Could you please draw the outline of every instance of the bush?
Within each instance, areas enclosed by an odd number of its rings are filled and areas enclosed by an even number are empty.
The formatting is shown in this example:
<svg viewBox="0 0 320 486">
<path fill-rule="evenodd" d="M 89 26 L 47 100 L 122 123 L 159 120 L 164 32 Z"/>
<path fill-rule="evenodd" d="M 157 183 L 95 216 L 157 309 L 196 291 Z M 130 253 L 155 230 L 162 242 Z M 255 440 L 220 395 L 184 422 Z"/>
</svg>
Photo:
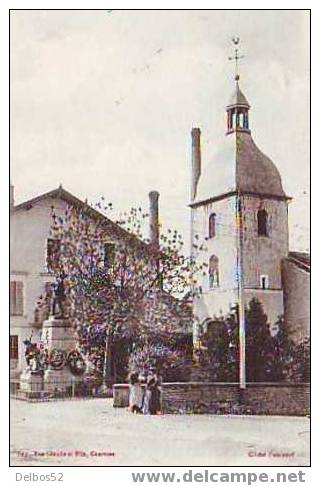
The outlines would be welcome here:
<svg viewBox="0 0 320 486">
<path fill-rule="evenodd" d="M 188 381 L 192 364 L 192 360 L 187 357 L 185 352 L 181 350 L 175 350 L 163 344 L 146 344 L 141 348 L 135 349 L 130 356 L 128 365 L 129 373 L 133 372 L 137 372 L 142 376 L 146 378 L 152 374 L 156 374 L 161 377 L 163 381 Z"/>
</svg>

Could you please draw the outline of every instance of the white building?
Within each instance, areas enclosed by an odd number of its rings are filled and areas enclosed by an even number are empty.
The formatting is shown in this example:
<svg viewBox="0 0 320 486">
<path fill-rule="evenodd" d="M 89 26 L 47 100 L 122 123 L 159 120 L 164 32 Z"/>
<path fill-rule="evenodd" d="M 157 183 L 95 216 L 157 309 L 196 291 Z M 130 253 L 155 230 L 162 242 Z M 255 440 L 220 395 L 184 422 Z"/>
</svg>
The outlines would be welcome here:
<svg viewBox="0 0 320 486">
<path fill-rule="evenodd" d="M 55 281 L 55 275 L 50 270 L 50 259 L 55 248 L 55 242 L 50 235 L 52 223 L 52 207 L 57 217 L 63 216 L 68 207 L 73 206 L 81 208 L 85 207 L 88 214 L 94 220 L 103 218 L 103 229 L 105 237 L 103 241 L 103 258 L 114 255 L 117 244 L 132 245 L 133 251 L 138 251 L 139 258 L 145 258 L 145 264 L 153 264 L 150 255 L 149 245 L 134 236 L 91 207 L 68 192 L 60 186 L 59 188 L 34 198 L 18 205 L 14 205 L 13 188 L 11 185 L 10 234 L 10 363 L 12 376 L 18 375 L 25 366 L 25 348 L 23 341 L 32 337 L 32 342 L 39 342 L 42 330 L 42 324 L 46 316 L 40 315 L 36 305 L 41 295 L 45 295 L 47 287 Z M 161 314 L 169 316 L 171 321 L 175 323 L 178 334 L 191 334 L 191 315 L 189 311 L 179 309 L 180 303 L 173 297 L 158 289 L 154 302 L 165 309 Z M 150 239 L 151 245 L 159 245 L 158 200 L 159 194 L 152 190 L 149 194 L 150 206 Z M 110 361 L 112 361 L 112 350 L 110 350 Z M 185 306 L 181 302 L 181 309 Z"/>
<path fill-rule="evenodd" d="M 194 340 L 198 341 L 200 329 L 205 329 L 207 324 L 226 314 L 237 304 L 243 309 L 254 296 L 263 304 L 271 326 L 276 322 L 278 317 L 290 310 L 290 317 L 287 321 L 293 336 L 299 340 L 308 334 L 309 322 L 309 275 L 310 267 L 305 257 L 304 265 L 296 252 L 294 260 L 289 250 L 288 215 L 288 203 L 290 199 L 284 192 L 280 175 L 275 165 L 256 145 L 252 137 L 249 121 L 249 103 L 239 87 L 239 76 L 236 76 L 235 91 L 226 109 L 227 115 L 225 132 L 216 137 L 218 148 L 216 154 L 203 171 L 201 166 L 200 129 L 195 127 L 192 131 L 191 228 L 192 254 L 197 261 L 208 265 L 208 276 L 199 271 L 198 280 L 202 290 L 202 296 L 194 298 L 195 327 Z M 297 297 L 300 292 L 304 301 L 302 313 Z M 205 251 L 198 251 L 194 245 L 199 246 L 202 242 L 205 246 Z M 295 315 L 299 315 L 299 323 L 295 319 Z"/>
<path fill-rule="evenodd" d="M 11 185 L 10 232 L 10 365 L 12 373 L 21 371 L 25 365 L 23 340 L 31 338 L 35 342 L 39 342 L 42 328 L 42 319 L 36 315 L 36 304 L 40 296 L 45 294 L 46 287 L 54 282 L 54 275 L 50 271 L 50 256 L 54 243 L 50 236 L 50 230 L 52 223 L 51 211 L 53 206 L 57 216 L 62 216 L 68 206 L 73 205 L 78 207 L 86 204 L 61 187 L 18 205 L 14 206 L 13 188 Z M 115 228 L 119 234 L 121 229 L 105 217 L 111 229 Z M 92 216 L 103 217 L 100 213 L 90 208 Z M 113 237 L 109 240 L 112 245 Z"/>
</svg>

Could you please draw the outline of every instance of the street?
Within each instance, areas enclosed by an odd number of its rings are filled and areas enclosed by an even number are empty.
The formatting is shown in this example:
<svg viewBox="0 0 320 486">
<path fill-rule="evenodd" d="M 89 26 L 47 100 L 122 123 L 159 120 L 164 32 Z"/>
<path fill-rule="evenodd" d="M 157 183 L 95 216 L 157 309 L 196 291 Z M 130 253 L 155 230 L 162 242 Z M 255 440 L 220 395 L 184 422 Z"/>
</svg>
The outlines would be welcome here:
<svg viewBox="0 0 320 486">
<path fill-rule="evenodd" d="M 309 464 L 309 432 L 310 422 L 308 418 L 300 417 L 232 416 L 198 415 L 171 415 L 147 416 L 130 414 L 126 409 L 113 409 L 111 399 L 96 399 L 32 403 L 11 399 L 11 465 L 38 466 L 66 466 L 70 465 L 85 466 L 198 466 L 305 466 Z"/>
</svg>

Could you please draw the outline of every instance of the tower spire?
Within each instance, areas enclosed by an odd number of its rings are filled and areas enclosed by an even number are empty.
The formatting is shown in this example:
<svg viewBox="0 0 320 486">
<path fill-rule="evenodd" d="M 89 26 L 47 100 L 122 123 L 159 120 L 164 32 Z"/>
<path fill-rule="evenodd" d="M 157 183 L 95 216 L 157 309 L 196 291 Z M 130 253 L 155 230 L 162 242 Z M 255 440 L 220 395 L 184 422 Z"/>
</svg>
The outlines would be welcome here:
<svg viewBox="0 0 320 486">
<path fill-rule="evenodd" d="M 233 37 L 232 41 L 234 45 L 234 55 L 228 58 L 230 62 L 230 60 L 235 62 L 235 78 L 236 84 L 235 91 L 230 102 L 227 107 L 227 134 L 236 132 L 241 131 L 250 133 L 249 126 L 249 118 L 248 114 L 250 106 L 246 98 L 240 89 L 239 84 L 240 75 L 239 74 L 239 60 L 244 58 L 244 56 L 239 54 L 239 48 L 238 48 L 240 41 L 240 37 Z"/>
<path fill-rule="evenodd" d="M 235 47 L 234 48 L 234 56 L 231 56 L 227 59 L 230 61 L 235 61 L 235 80 L 238 84 L 238 82 L 240 78 L 238 67 L 239 69 L 239 60 L 244 58 L 244 55 L 239 55 L 239 51 L 238 46 L 240 42 L 240 38 L 236 36 L 232 38 L 232 41 Z"/>
</svg>

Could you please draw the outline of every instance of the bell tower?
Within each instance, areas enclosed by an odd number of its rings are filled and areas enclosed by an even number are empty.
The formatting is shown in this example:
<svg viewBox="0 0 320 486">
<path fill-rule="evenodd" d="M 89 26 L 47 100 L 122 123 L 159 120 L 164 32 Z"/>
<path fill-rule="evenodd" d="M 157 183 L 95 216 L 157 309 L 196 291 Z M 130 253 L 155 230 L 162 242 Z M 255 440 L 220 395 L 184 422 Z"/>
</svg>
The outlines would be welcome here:
<svg viewBox="0 0 320 486">
<path fill-rule="evenodd" d="M 239 88 L 239 76 L 237 76 L 236 81 L 236 86 L 235 93 L 233 98 L 230 102 L 226 109 L 227 113 L 227 129 L 226 134 L 228 135 L 237 131 L 241 131 L 245 132 L 250 133 L 249 124 L 249 112 L 250 106 L 246 98 Z"/>
<path fill-rule="evenodd" d="M 216 152 L 203 170 L 199 170 L 193 180 L 193 198 L 191 202 L 191 221 L 192 257 L 200 263 L 206 263 L 208 271 L 197 276 L 198 283 L 202 290 L 200 297 L 194 297 L 195 330 L 193 339 L 197 341 L 200 329 L 204 329 L 209 322 L 214 323 L 217 317 L 226 315 L 235 304 L 239 306 L 242 331 L 244 335 L 244 309 L 254 296 L 262 303 L 270 325 L 275 323 L 279 315 L 283 314 L 283 292 L 281 270 L 281 262 L 288 254 L 288 198 L 283 190 L 281 177 L 274 163 L 256 145 L 252 137 L 249 122 L 250 104 L 240 88 L 238 69 L 238 48 L 239 38 L 234 38 L 235 54 L 232 58 L 236 63 L 235 86 L 234 92 L 226 108 L 227 117 L 225 134 L 217 134 Z M 205 241 L 205 251 L 201 253 L 196 250 L 200 241 Z M 199 152 L 198 159 L 202 158 Z"/>
</svg>

